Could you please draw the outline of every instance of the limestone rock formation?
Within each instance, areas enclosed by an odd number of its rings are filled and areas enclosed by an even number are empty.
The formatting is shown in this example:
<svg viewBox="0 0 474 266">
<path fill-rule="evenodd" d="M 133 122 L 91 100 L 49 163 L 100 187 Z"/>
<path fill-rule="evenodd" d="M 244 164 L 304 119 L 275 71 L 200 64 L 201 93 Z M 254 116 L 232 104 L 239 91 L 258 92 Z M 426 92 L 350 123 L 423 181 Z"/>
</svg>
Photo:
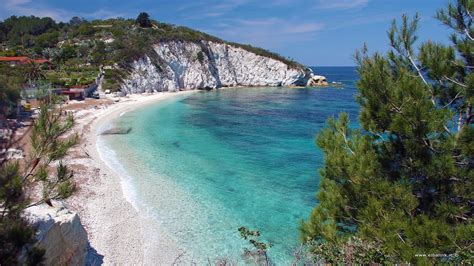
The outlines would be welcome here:
<svg viewBox="0 0 474 266">
<path fill-rule="evenodd" d="M 328 83 L 326 77 L 318 75 L 312 75 L 310 79 L 307 82 L 307 87 L 325 86 L 328 86 Z"/>
<path fill-rule="evenodd" d="M 25 217 L 30 224 L 36 229 L 36 237 L 37 241 L 35 245 L 39 248 L 45 250 L 45 265 L 84 265 L 87 253 L 88 243 L 87 234 L 80 221 L 79 216 L 75 213 L 69 210 L 59 201 L 52 201 L 53 207 L 45 204 L 31 207 L 25 210 Z"/>
<path fill-rule="evenodd" d="M 223 43 L 204 41 L 198 43 L 179 41 L 168 41 L 156 44 L 152 52 L 141 59 L 132 63 L 131 68 L 131 73 L 122 85 L 122 92 L 127 93 L 134 93 L 158 91 L 168 91 L 202 89 L 209 89 L 233 86 L 287 86 L 301 84 L 306 85 L 307 79 L 307 70 L 302 67 L 288 65 L 278 60 L 258 55 L 238 47 Z"/>
</svg>

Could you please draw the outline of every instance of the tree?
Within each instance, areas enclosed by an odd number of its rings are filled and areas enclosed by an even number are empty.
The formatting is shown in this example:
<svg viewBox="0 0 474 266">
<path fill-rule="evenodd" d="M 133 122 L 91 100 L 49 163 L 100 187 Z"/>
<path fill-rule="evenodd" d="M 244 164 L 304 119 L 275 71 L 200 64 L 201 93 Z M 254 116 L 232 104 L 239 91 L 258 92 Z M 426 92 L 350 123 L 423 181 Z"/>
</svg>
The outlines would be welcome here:
<svg viewBox="0 0 474 266">
<path fill-rule="evenodd" d="M 63 62 L 69 60 L 67 59 L 75 58 L 77 55 L 76 51 L 76 47 L 71 45 L 66 45 L 61 48 L 61 51 L 60 56 L 58 59 Z"/>
<path fill-rule="evenodd" d="M 144 12 L 141 12 L 138 16 L 136 20 L 136 24 L 143 28 L 148 28 L 152 27 L 152 24 L 150 19 L 148 13 Z"/>
<path fill-rule="evenodd" d="M 69 24 L 74 26 L 79 25 L 84 22 L 86 22 L 86 19 L 78 17 L 79 16 L 74 16 L 74 18 L 73 16 L 69 22 Z"/>
<path fill-rule="evenodd" d="M 6 118 L 14 114 L 15 110 L 14 105 L 15 107 L 17 102 L 20 98 L 20 91 L 18 88 L 9 86 L 4 80 L 0 79 L 0 111 L 2 115 Z M 1 120 L 1 115 L 0 118 Z"/>
<path fill-rule="evenodd" d="M 8 64 L 0 64 L 0 119 L 8 118 L 16 114 L 16 105 L 20 97 L 20 88 L 23 83 L 24 79 L 22 71 L 18 71 L 18 66 L 13 67 Z"/>
<path fill-rule="evenodd" d="M 32 83 L 39 80 L 45 79 L 45 76 L 42 69 L 41 70 L 41 65 L 34 62 L 30 62 L 24 67 L 23 71 L 24 75 L 25 83 Z"/>
<path fill-rule="evenodd" d="M 33 16 L 28 17 L 24 16 L 19 17 L 13 16 L 3 21 L 2 30 L 6 36 L 8 41 L 11 45 L 17 45 L 30 46 L 34 43 L 33 41 L 33 36 L 37 36 L 47 32 L 49 30 L 57 28 L 57 25 L 54 20 L 48 17 L 41 18 Z"/>
<path fill-rule="evenodd" d="M 55 32 L 45 33 L 41 35 L 38 36 L 35 41 L 35 51 L 39 54 L 43 50 L 46 48 L 50 48 L 56 46 L 59 36 L 59 32 Z"/>
<path fill-rule="evenodd" d="M 74 35 L 82 36 L 86 36 L 90 37 L 94 35 L 96 31 L 96 29 L 89 23 L 81 23 L 78 28 L 77 31 L 73 32 L 75 33 Z"/>
<path fill-rule="evenodd" d="M 0 22 L 0 43 L 2 43 L 6 41 L 7 40 L 6 36 L 7 34 L 7 30 L 3 22 Z"/>
<path fill-rule="evenodd" d="M 94 49 L 92 53 L 92 61 L 97 64 L 103 63 L 107 56 L 106 45 L 103 41 L 97 41 L 96 40 Z"/>
<path fill-rule="evenodd" d="M 73 125 L 73 116 L 64 117 L 61 110 L 56 108 L 54 97 L 47 96 L 41 100 L 40 112 L 31 129 L 31 141 L 32 151 L 25 162 L 24 166 L 20 166 L 19 161 L 7 158 L 3 153 L 0 158 L 0 243 L 0 263 L 7 265 L 27 264 L 36 265 L 41 262 L 42 252 L 30 246 L 34 241 L 34 231 L 22 216 L 23 210 L 27 207 L 44 203 L 51 205 L 53 199 L 63 199 L 71 195 L 74 189 L 74 185 L 72 181 L 73 173 L 62 161 L 67 152 L 77 141 L 77 134 L 66 137 Z M 16 141 L 13 127 L 10 134 L 2 137 L 0 143 L 3 150 L 13 147 Z M 32 198 L 28 192 L 34 187 L 40 187 L 41 196 Z M 25 261 L 19 261 L 20 255 L 24 251 L 26 251 Z M 53 162 L 58 162 L 54 167 Z"/>
<path fill-rule="evenodd" d="M 473 22 L 474 0 L 458 0 L 455 5 L 449 4 L 446 9 L 438 11 L 437 18 L 454 30 L 449 46 L 431 42 L 424 43 L 417 54 L 413 48 L 417 39 L 416 32 L 419 19 L 417 14 L 412 21 L 404 15 L 400 26 L 394 21 L 389 34 L 391 49 L 386 56 L 379 54 L 369 55 L 366 47 L 355 54 L 360 78 L 357 84 L 361 108 L 359 117 L 361 129 L 350 128 L 347 114 L 341 114 L 338 120 L 330 119 L 328 127 L 317 137 L 317 143 L 325 153 L 325 164 L 321 172 L 322 179 L 317 197 L 320 202 L 313 210 L 309 219 L 301 224 L 301 240 L 313 246 L 313 251 L 331 250 L 323 256 L 326 261 L 337 263 L 351 263 L 343 251 L 355 237 L 372 250 L 363 255 L 372 256 L 369 261 L 382 263 L 388 260 L 394 262 L 432 263 L 437 262 L 460 263 L 472 263 L 472 240 L 474 236 L 474 228 L 472 224 L 474 166 L 474 129 L 472 123 L 472 107 L 474 87 L 474 59 Z M 435 258 L 429 254 L 447 254 Z"/>
</svg>

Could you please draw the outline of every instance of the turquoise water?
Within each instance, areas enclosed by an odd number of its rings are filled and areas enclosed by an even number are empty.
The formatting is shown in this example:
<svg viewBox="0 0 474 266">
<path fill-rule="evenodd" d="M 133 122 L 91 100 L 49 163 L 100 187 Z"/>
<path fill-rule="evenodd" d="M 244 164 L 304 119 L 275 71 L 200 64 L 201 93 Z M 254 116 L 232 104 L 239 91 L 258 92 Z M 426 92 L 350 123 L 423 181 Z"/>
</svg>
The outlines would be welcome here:
<svg viewBox="0 0 474 266">
<path fill-rule="evenodd" d="M 293 250 L 298 246 L 298 226 L 301 219 L 306 219 L 317 202 L 314 196 L 317 191 L 319 179 L 318 169 L 323 163 L 322 154 L 314 144 L 315 136 L 325 125 L 327 118 L 343 111 L 348 112 L 354 122 L 357 118 L 358 106 L 354 99 L 356 74 L 354 68 L 318 68 L 316 72 L 327 76 L 330 81 L 336 80 L 345 83 L 344 89 L 237 88 L 197 93 L 138 109 L 124 114 L 114 122 L 116 126 L 133 127 L 130 134 L 101 137 L 107 147 L 111 148 L 114 156 L 124 167 L 118 170 L 124 175 L 130 199 L 139 210 L 175 238 L 176 242 L 198 261 L 220 257 L 240 258 L 246 242 L 240 239 L 237 230 L 241 225 L 261 231 L 262 239 L 273 244 L 269 252 L 270 259 L 279 265 L 291 263 Z M 160 236 L 154 236 L 153 229 L 149 233 L 151 248 Z"/>
</svg>

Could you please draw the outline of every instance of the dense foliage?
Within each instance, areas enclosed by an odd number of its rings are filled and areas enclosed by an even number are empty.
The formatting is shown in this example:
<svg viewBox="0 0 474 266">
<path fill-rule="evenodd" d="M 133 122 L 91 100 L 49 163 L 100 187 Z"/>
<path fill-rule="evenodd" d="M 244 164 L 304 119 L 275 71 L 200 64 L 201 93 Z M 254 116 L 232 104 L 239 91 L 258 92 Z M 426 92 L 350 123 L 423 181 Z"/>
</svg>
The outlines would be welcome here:
<svg viewBox="0 0 474 266">
<path fill-rule="evenodd" d="M 9 45 L 13 45 L 32 46 L 36 39 L 40 36 L 47 33 L 49 31 L 57 30 L 61 27 L 52 19 L 47 17 L 43 18 L 33 17 L 35 16 L 27 17 L 22 16 L 22 17 L 13 16 L 0 23 L 0 42 L 8 42 Z"/>
<path fill-rule="evenodd" d="M 22 71 L 18 71 L 18 68 L 13 68 L 5 64 L 0 64 L 0 112 L 6 117 L 13 115 L 15 111 L 15 107 L 17 102 L 20 98 L 20 87 L 23 81 Z"/>
<path fill-rule="evenodd" d="M 110 70 L 105 70 L 105 75 L 107 78 L 104 82 L 102 86 L 102 88 L 105 92 L 105 90 L 109 90 L 112 92 L 118 92 L 123 81 L 123 78 L 126 74 L 124 70 L 118 69 L 108 69 Z"/>
<path fill-rule="evenodd" d="M 458 0 L 456 4 L 452 4 L 437 13 L 437 18 L 452 29 L 451 46 L 430 42 L 423 43 L 417 55 L 414 49 L 418 16 L 411 20 L 404 15 L 400 26 L 394 22 L 389 34 L 391 50 L 386 57 L 380 54 L 369 55 L 366 48 L 356 54 L 360 79 L 357 85 L 359 92 L 358 100 L 361 105 L 360 118 L 361 130 L 352 129 L 347 114 L 342 114 L 338 120 L 330 119 L 329 126 L 317 137 L 317 143 L 325 153 L 325 165 L 321 172 L 322 179 L 317 197 L 319 201 L 308 221 L 301 223 L 302 241 L 312 244 L 314 254 L 320 254 L 325 262 L 339 263 L 398 262 L 428 263 L 443 262 L 457 264 L 462 262 L 472 264 L 474 231 L 472 220 L 474 199 L 473 195 L 474 163 L 474 129 L 472 123 L 472 109 L 474 86 L 474 56 L 473 22 L 474 0 Z M 346 248 L 355 237 L 360 240 L 364 251 L 363 258 L 348 258 Z"/>
</svg>

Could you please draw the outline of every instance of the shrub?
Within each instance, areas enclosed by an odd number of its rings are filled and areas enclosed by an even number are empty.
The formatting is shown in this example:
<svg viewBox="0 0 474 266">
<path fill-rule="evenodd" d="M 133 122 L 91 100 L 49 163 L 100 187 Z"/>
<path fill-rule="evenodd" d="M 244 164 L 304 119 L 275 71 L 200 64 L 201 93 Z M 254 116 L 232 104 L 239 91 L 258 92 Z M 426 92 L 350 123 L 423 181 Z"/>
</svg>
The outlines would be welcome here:
<svg viewBox="0 0 474 266">
<path fill-rule="evenodd" d="M 201 51 L 200 50 L 197 54 L 197 60 L 201 63 L 203 63 L 204 59 L 204 53 Z"/>
</svg>

